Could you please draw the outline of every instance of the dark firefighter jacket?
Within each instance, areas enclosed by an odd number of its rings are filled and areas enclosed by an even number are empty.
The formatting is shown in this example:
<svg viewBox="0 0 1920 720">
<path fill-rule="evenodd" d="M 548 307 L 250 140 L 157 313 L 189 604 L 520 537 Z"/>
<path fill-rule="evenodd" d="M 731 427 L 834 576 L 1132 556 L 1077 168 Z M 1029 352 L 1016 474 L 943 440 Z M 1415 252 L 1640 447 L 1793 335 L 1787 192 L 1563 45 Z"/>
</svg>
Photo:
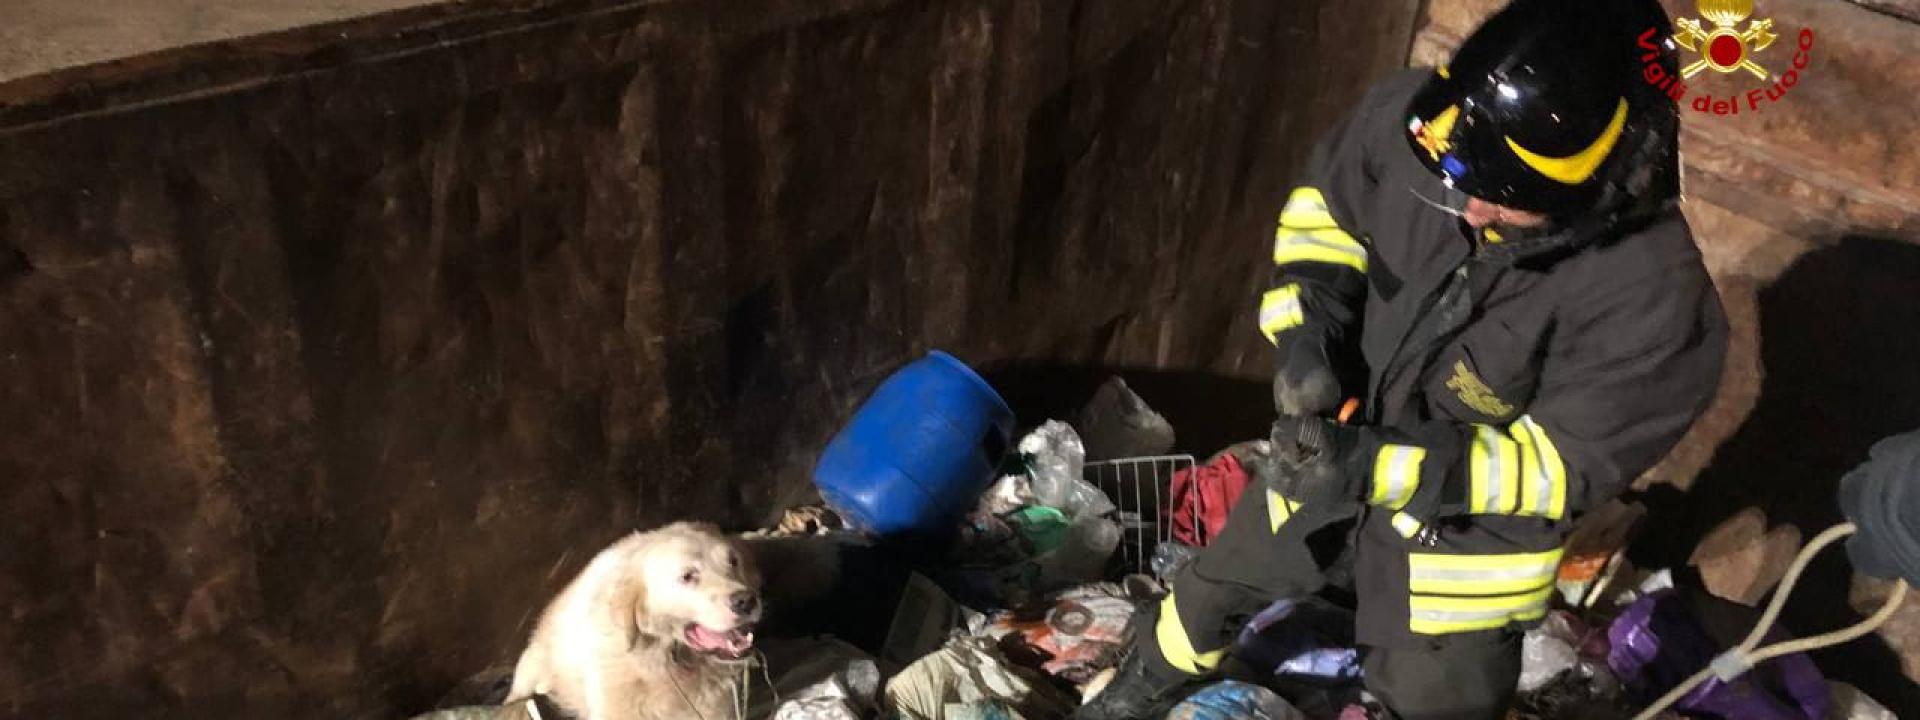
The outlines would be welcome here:
<svg viewBox="0 0 1920 720">
<path fill-rule="evenodd" d="M 1669 203 L 1595 231 L 1565 231 L 1509 242 L 1476 241 L 1459 219 L 1430 204 L 1453 192 L 1423 167 L 1407 144 L 1404 109 L 1428 71 L 1408 70 L 1373 87 L 1354 113 L 1315 147 L 1303 185 L 1293 190 L 1282 212 L 1273 252 L 1276 281 L 1261 299 L 1260 329 L 1285 354 L 1291 337 L 1323 332 L 1352 351 L 1345 363 L 1359 368 L 1347 393 L 1364 398 L 1362 448 L 1347 467 L 1372 479 L 1355 538 L 1360 641 L 1375 645 L 1416 644 L 1421 636 L 1494 630 L 1538 620 L 1546 610 L 1566 534 L 1582 511 L 1617 495 L 1673 448 L 1717 388 L 1727 340 L 1723 311 L 1682 214 Z M 1300 505 L 1273 495 L 1268 498 L 1275 531 Z"/>
</svg>

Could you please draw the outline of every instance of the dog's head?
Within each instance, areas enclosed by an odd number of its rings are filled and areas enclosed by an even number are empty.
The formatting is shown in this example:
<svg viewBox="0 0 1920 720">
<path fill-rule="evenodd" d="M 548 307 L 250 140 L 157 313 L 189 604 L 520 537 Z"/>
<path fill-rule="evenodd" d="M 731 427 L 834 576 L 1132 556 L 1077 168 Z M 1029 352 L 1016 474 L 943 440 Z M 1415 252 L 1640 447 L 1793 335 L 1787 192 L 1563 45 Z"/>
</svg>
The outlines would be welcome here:
<svg viewBox="0 0 1920 720">
<path fill-rule="evenodd" d="M 697 653 L 736 659 L 752 648 L 752 629 L 761 617 L 760 575 L 744 545 L 707 524 L 678 523 L 638 536 L 643 541 L 629 560 L 628 577 L 640 580 L 626 599 L 634 631 L 676 642 Z"/>
</svg>

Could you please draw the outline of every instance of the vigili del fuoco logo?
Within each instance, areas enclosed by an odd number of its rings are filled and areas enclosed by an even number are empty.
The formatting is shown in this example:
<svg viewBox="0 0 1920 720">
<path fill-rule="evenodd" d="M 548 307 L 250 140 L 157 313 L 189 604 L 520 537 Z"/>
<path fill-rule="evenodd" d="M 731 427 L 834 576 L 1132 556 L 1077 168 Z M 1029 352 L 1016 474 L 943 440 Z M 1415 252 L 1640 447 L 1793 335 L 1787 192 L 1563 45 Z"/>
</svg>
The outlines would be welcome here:
<svg viewBox="0 0 1920 720">
<path fill-rule="evenodd" d="M 1757 112 L 1770 103 L 1777 102 L 1787 96 L 1811 61 L 1814 36 L 1812 29 L 1803 27 L 1797 32 L 1795 49 L 1790 58 L 1780 57 L 1779 51 L 1767 59 L 1759 56 L 1777 40 L 1772 18 L 1753 18 L 1753 0 L 1697 0 L 1698 18 L 1678 18 L 1671 38 L 1656 38 L 1656 29 L 1650 27 L 1638 37 L 1645 80 L 1679 103 L 1699 112 L 1720 115 L 1736 115 L 1743 111 Z M 1707 69 L 1722 74 L 1746 73 L 1764 83 L 1743 92 L 1720 97 L 1704 93 L 1688 99 L 1691 89 L 1686 82 Z M 1698 58 L 1682 66 L 1677 78 L 1656 62 L 1663 51 L 1677 47 Z M 1784 73 L 1773 73 L 1769 67 L 1786 66 Z"/>
</svg>

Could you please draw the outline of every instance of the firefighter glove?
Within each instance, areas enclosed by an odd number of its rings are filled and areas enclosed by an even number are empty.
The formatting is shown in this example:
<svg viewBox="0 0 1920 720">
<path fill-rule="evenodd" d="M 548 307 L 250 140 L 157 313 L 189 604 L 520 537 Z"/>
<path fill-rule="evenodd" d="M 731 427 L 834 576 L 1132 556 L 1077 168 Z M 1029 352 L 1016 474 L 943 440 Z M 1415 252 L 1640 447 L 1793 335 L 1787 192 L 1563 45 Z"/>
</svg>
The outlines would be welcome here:
<svg viewBox="0 0 1920 720">
<path fill-rule="evenodd" d="M 1350 458 L 1361 441 L 1361 432 L 1356 428 L 1339 425 L 1325 417 L 1282 416 L 1273 424 L 1271 436 L 1273 461 L 1271 487 L 1282 496 L 1303 504 L 1357 501 L 1365 495 L 1365 474 L 1350 472 Z"/>
<path fill-rule="evenodd" d="M 1292 335 L 1281 346 L 1273 383 L 1273 395 L 1276 412 L 1283 417 L 1306 417 L 1330 415 L 1337 409 L 1342 399 L 1342 391 L 1329 350 L 1329 339 L 1324 332 L 1315 332 L 1303 327 L 1302 332 Z"/>
</svg>

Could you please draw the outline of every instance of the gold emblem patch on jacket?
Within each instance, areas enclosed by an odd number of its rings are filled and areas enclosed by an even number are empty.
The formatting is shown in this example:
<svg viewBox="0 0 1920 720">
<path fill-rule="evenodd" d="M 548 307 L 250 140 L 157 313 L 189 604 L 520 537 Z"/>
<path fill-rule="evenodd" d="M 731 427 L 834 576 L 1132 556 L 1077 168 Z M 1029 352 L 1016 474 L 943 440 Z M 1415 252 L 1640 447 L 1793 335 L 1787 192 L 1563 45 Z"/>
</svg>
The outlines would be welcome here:
<svg viewBox="0 0 1920 720">
<path fill-rule="evenodd" d="M 1453 374 L 1446 383 L 1446 387 L 1455 391 L 1460 400 L 1466 405 L 1476 411 L 1492 417 L 1505 417 L 1514 412 L 1514 407 L 1501 399 L 1460 360 L 1454 363 Z"/>
</svg>

